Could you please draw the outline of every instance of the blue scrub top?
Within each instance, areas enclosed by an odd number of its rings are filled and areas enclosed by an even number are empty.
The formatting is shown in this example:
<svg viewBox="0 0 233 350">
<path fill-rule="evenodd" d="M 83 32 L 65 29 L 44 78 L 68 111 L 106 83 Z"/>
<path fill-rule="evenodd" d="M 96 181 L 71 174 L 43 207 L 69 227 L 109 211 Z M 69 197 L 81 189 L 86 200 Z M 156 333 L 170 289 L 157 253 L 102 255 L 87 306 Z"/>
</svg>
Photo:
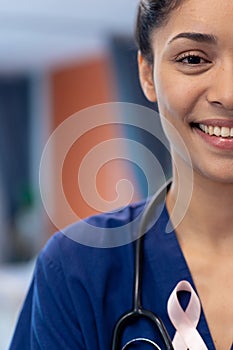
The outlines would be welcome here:
<svg viewBox="0 0 233 350">
<path fill-rule="evenodd" d="M 60 349 L 69 350 L 110 350 L 113 330 L 117 321 L 124 313 L 132 308 L 133 298 L 134 268 L 134 243 L 114 248 L 95 248 L 86 246 L 76 242 L 60 232 L 53 236 L 39 255 L 30 288 L 19 318 L 11 345 L 9 350 L 56 350 Z M 168 220 L 168 213 L 165 206 L 160 216 L 155 224 L 145 236 L 144 241 L 143 284 L 142 300 L 144 307 L 156 313 L 163 321 L 171 337 L 175 335 L 175 330 L 169 319 L 167 312 L 167 301 L 172 291 L 180 280 L 189 281 L 195 290 L 191 275 L 174 232 L 164 233 Z M 117 212 L 95 216 L 86 220 L 89 224 L 108 228 L 126 224 L 142 210 L 144 202 L 126 207 Z M 148 322 L 140 321 L 128 326 L 124 334 L 124 342 L 139 336 L 147 337 L 156 341 L 161 347 L 162 344 L 155 329 Z M 208 349 L 215 349 L 203 312 L 197 328 Z M 71 231 L 82 234 L 83 226 L 81 221 L 72 226 Z M 187 303 L 187 293 L 180 294 L 181 303 Z"/>
</svg>

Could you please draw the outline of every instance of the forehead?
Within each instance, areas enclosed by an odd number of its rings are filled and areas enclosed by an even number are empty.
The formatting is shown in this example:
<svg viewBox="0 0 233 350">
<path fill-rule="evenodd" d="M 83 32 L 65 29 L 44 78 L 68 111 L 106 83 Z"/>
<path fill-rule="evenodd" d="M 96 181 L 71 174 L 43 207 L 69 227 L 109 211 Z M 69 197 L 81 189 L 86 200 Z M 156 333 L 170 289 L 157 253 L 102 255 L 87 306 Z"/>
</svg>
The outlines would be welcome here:
<svg viewBox="0 0 233 350">
<path fill-rule="evenodd" d="M 155 30 L 154 38 L 159 37 L 165 40 L 169 40 L 168 36 L 172 37 L 180 32 L 202 32 L 212 34 L 217 37 L 233 37 L 233 0 L 226 0 L 222 1 L 218 0 L 183 0 L 181 5 L 171 12 L 168 21 L 161 27 Z"/>
</svg>

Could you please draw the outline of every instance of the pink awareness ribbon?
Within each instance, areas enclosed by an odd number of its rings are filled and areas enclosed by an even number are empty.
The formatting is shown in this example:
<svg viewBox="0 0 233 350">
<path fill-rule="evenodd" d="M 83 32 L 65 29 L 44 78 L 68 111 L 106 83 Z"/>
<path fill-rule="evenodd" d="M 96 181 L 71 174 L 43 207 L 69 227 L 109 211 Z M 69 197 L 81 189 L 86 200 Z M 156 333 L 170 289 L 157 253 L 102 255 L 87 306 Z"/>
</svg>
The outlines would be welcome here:
<svg viewBox="0 0 233 350">
<path fill-rule="evenodd" d="M 202 338 L 196 328 L 198 324 L 200 318 L 201 310 L 201 305 L 199 299 L 197 295 L 192 287 L 189 282 L 185 281 L 180 281 L 176 286 L 172 292 L 168 300 L 167 307 L 169 317 L 176 330 L 176 332 L 172 343 L 175 350 L 208 350 Z M 184 311 L 179 302 L 177 295 L 178 291 L 186 291 L 191 293 L 189 303 L 186 309 Z"/>
</svg>

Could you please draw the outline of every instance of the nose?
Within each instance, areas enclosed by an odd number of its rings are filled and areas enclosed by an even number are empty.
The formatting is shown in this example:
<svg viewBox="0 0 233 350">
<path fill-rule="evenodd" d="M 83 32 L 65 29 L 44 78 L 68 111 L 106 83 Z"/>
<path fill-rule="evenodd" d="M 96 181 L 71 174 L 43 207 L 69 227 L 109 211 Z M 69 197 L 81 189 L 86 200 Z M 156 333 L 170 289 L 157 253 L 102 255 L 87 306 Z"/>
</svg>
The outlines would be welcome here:
<svg viewBox="0 0 233 350">
<path fill-rule="evenodd" d="M 214 106 L 221 108 L 223 108 L 230 111 L 233 111 L 233 66 L 232 59 L 231 61 L 224 65 L 220 66 L 217 68 L 215 73 L 212 77 L 211 82 L 209 85 L 209 87 L 207 95 L 208 102 Z"/>
</svg>

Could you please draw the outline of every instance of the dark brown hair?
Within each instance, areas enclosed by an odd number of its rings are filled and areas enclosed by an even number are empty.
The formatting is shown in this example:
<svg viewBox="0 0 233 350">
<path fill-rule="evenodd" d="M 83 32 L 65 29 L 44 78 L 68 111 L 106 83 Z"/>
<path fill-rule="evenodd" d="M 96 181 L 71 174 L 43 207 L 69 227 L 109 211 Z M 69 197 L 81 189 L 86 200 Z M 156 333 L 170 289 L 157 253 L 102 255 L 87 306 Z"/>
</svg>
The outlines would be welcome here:
<svg viewBox="0 0 233 350">
<path fill-rule="evenodd" d="M 153 30 L 162 26 L 169 18 L 170 13 L 181 4 L 182 0 L 140 0 L 139 4 L 138 9 L 135 32 L 136 41 L 139 49 L 144 57 L 151 63 L 153 62 L 153 55 L 151 47 L 151 34 Z"/>
</svg>

